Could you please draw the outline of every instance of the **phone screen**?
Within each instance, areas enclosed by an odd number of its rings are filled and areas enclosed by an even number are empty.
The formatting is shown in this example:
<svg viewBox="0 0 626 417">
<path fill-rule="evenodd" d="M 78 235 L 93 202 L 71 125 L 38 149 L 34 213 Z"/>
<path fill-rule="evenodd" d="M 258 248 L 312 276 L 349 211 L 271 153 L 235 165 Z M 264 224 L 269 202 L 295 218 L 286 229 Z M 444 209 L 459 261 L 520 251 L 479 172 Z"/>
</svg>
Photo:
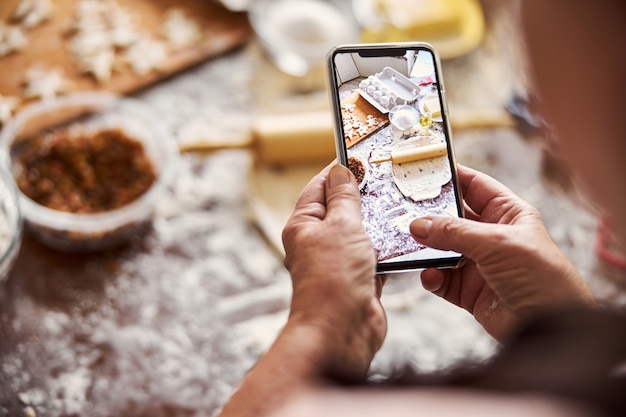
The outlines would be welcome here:
<svg viewBox="0 0 626 417">
<path fill-rule="evenodd" d="M 417 243 L 410 234 L 409 225 L 414 219 L 428 215 L 459 217 L 463 215 L 462 199 L 458 188 L 443 85 L 438 57 L 431 46 L 424 44 L 379 44 L 337 47 L 329 55 L 329 75 L 333 109 L 336 121 L 337 154 L 341 163 L 349 167 L 357 179 L 361 195 L 361 210 L 365 228 L 372 240 L 378 262 L 378 272 L 415 269 L 433 266 L 450 267 L 458 265 L 462 257 L 459 253 L 432 249 Z"/>
</svg>

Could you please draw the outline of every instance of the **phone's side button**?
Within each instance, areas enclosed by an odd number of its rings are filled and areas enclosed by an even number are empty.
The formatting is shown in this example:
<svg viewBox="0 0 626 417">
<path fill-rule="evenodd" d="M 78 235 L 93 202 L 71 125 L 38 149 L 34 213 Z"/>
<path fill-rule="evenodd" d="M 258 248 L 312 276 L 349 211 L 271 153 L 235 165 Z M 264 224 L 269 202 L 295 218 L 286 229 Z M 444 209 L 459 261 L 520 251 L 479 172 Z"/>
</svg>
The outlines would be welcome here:
<svg viewBox="0 0 626 417">
<path fill-rule="evenodd" d="M 442 101 L 444 113 L 445 115 L 449 116 L 449 111 L 446 98 L 445 91 L 443 91 L 441 92 L 442 96 Z"/>
</svg>

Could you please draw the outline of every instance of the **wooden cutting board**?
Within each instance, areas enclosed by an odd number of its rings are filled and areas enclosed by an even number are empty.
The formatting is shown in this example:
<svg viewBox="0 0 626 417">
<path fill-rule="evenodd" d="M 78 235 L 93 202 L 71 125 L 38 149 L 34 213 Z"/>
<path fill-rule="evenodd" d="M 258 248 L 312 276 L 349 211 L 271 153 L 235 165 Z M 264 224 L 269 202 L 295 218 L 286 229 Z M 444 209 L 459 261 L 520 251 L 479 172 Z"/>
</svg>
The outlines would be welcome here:
<svg viewBox="0 0 626 417">
<path fill-rule="evenodd" d="M 219 55 L 244 43 L 252 35 L 246 14 L 231 12 L 215 2 L 207 0 L 118 0 L 118 4 L 125 10 L 138 17 L 141 28 L 156 37 L 159 33 L 165 12 L 173 7 L 183 9 L 190 18 L 201 25 L 203 32 L 202 40 L 188 48 L 172 53 L 161 70 L 142 75 L 138 75 L 127 69 L 114 73 L 109 81 L 99 83 L 90 75 L 81 74 L 67 46 L 67 39 L 63 33 L 68 24 L 72 21 L 77 0 L 54 0 L 55 9 L 52 18 L 47 22 L 28 31 L 28 45 L 22 51 L 0 58 L 0 95 L 22 96 L 25 71 L 34 66 L 46 68 L 61 68 L 71 83 L 70 91 L 86 91 L 101 90 L 124 94 L 132 92 L 209 58 Z M 0 20 L 5 23 L 18 4 L 19 0 L 0 0 Z"/>
<path fill-rule="evenodd" d="M 363 140 L 373 133 L 381 129 L 390 123 L 387 115 L 381 112 L 360 95 L 358 91 L 354 91 L 340 100 L 342 107 L 342 117 L 345 119 L 346 115 L 351 114 L 357 117 L 359 121 L 362 125 L 367 127 L 365 131 L 360 134 L 354 131 L 352 137 L 345 137 L 347 149 L 353 146 L 357 143 Z M 368 125 L 367 120 L 368 115 L 375 117 L 378 123 L 374 125 Z M 353 111 L 349 112 L 343 108 L 343 106 L 349 104 L 355 104 Z"/>
</svg>

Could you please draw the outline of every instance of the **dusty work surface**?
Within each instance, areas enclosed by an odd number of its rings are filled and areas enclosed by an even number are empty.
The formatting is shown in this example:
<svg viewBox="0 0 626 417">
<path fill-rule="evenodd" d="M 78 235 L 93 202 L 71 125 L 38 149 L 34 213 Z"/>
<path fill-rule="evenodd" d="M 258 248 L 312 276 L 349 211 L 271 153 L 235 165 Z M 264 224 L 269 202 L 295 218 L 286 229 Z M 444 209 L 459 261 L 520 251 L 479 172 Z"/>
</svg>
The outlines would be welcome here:
<svg viewBox="0 0 626 417">
<path fill-rule="evenodd" d="M 208 416 L 217 411 L 261 352 L 268 347 L 287 316 L 291 285 L 281 260 L 247 215 L 248 181 L 251 159 L 247 151 L 223 151 L 209 156 L 186 155 L 170 197 L 162 202 L 152 231 L 123 250 L 92 256 L 63 255 L 43 247 L 26 235 L 17 265 L 0 289 L 0 416 L 20 416 L 35 410 L 39 416 Z M 388 283 L 383 298 L 389 320 L 389 334 L 371 369 L 374 376 L 386 375 L 393 367 L 408 362 L 425 371 L 443 368 L 462 358 L 487 359 L 497 347 L 468 314 L 421 290 L 417 273 L 396 276 Z M 595 263 L 592 246 L 596 219 L 579 203 L 551 189 L 542 179 L 542 152 L 537 142 L 523 139 L 513 130 L 504 129 L 455 133 L 458 161 L 493 175 L 540 209 L 552 236 L 586 276 L 591 276 Z M 254 65 L 247 51 L 239 51 L 171 78 L 138 96 L 158 113 L 174 135 L 179 135 L 189 124 L 201 122 L 216 129 L 236 128 L 238 119 L 245 119 L 252 110 L 252 99 L 246 86 Z M 473 55 L 443 63 L 451 108 L 486 105 L 501 107 L 516 86 L 517 58 L 502 51 L 511 50 L 497 37 L 507 35 L 508 22 L 490 24 L 491 37 Z M 489 17 L 503 11 L 496 8 Z"/>
</svg>

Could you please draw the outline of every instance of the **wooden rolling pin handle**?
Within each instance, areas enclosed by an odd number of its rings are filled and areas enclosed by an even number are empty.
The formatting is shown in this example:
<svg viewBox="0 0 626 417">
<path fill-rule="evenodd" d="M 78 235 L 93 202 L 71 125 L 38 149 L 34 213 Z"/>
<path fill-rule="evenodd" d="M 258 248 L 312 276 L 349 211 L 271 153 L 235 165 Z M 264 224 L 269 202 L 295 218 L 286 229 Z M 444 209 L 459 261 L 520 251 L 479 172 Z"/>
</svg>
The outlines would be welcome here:
<svg viewBox="0 0 626 417">
<path fill-rule="evenodd" d="M 390 161 L 394 163 L 403 163 L 416 161 L 436 157 L 447 155 L 447 149 L 445 141 L 444 142 L 434 144 L 392 151 L 390 156 L 388 157 L 378 159 L 370 160 L 370 163 L 375 164 Z"/>
</svg>

